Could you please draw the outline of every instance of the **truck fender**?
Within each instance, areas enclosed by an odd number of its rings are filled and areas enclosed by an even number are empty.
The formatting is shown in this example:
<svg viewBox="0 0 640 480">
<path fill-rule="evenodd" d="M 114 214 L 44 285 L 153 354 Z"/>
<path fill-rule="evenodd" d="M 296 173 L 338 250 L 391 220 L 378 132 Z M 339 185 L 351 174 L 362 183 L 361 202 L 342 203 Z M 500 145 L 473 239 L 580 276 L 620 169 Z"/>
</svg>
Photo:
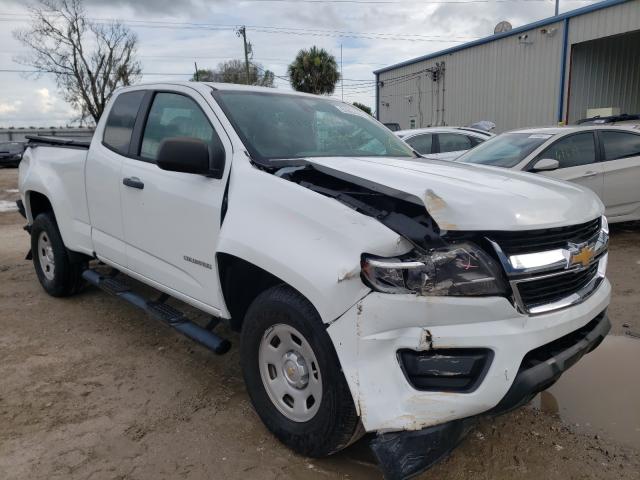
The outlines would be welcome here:
<svg viewBox="0 0 640 480">
<path fill-rule="evenodd" d="M 237 257 L 265 271 L 296 289 L 314 305 L 324 323 L 331 323 L 371 290 L 360 279 L 360 263 L 362 252 L 388 256 L 406 253 L 411 245 L 403 238 L 373 218 L 363 215 L 333 199 L 254 167 L 245 159 L 234 163 L 230 181 L 228 211 L 221 229 L 217 252 Z"/>
</svg>

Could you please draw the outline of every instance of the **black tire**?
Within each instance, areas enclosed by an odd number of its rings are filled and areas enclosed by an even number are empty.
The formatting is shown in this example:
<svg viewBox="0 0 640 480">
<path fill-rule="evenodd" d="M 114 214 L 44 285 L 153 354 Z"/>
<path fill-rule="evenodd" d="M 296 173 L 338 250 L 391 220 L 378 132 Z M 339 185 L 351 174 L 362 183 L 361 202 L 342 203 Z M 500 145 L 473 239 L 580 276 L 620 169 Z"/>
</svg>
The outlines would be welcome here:
<svg viewBox="0 0 640 480">
<path fill-rule="evenodd" d="M 32 259 L 37 276 L 42 286 L 47 293 L 55 297 L 62 297 L 69 296 L 79 291 L 83 283 L 81 274 L 86 265 L 85 263 L 74 263 L 70 261 L 68 253 L 61 236 L 53 213 L 41 213 L 34 220 L 31 231 L 31 241 Z M 55 265 L 52 278 L 48 278 L 43 268 L 38 249 L 39 238 L 44 233 L 50 245 Z"/>
<path fill-rule="evenodd" d="M 317 312 L 310 302 L 289 286 L 279 285 L 264 291 L 251 304 L 244 319 L 241 337 L 241 365 L 246 386 L 255 409 L 267 428 L 284 444 L 296 452 L 310 457 L 323 457 L 341 450 L 357 439 L 359 421 L 349 389 L 332 342 Z M 322 399 L 318 410 L 310 420 L 303 422 L 292 421 L 280 412 L 269 397 L 262 380 L 259 365 L 259 349 L 263 336 L 268 329 L 277 324 L 290 325 L 300 332 L 311 347 L 318 363 L 322 386 Z"/>
</svg>

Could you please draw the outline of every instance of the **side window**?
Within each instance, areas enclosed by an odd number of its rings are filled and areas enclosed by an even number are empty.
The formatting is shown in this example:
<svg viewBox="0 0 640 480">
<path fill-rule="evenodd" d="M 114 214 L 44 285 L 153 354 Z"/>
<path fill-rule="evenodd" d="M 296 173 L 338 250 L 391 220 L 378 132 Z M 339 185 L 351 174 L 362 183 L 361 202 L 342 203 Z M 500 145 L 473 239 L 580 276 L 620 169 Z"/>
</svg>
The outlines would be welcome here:
<svg viewBox="0 0 640 480">
<path fill-rule="evenodd" d="M 432 134 L 425 134 L 421 135 L 417 135 L 406 140 L 407 143 L 414 149 L 421 154 L 427 154 L 431 153 L 432 145 Z"/>
<path fill-rule="evenodd" d="M 450 133 L 439 133 L 438 136 L 439 139 L 440 153 L 467 150 L 471 148 L 471 142 L 467 136 L 458 134 Z"/>
<path fill-rule="evenodd" d="M 146 91 L 142 90 L 123 93 L 117 96 L 111 109 L 106 122 L 103 138 L 103 144 L 123 155 L 127 155 L 134 125 L 139 108 Z"/>
<path fill-rule="evenodd" d="M 210 152 L 216 149 L 223 149 L 219 138 L 203 112 L 198 106 L 195 101 L 186 96 L 172 93 L 157 93 L 154 98 L 149 114 L 143 135 L 140 156 L 153 161 L 156 160 L 159 148 L 163 140 L 174 137 L 184 137 L 200 139 L 209 145 Z"/>
<path fill-rule="evenodd" d="M 604 148 L 605 158 L 606 161 L 631 157 L 636 156 L 640 156 L 640 135 L 629 133 L 608 131 L 598 132 Z"/>
<path fill-rule="evenodd" d="M 540 154 L 536 159 L 549 158 L 558 160 L 559 164 L 559 168 L 566 168 L 594 163 L 596 159 L 595 143 L 593 133 L 587 132 L 568 136 L 557 141 Z"/>
<path fill-rule="evenodd" d="M 472 148 L 484 142 L 486 140 L 481 138 L 471 136 L 467 136 Z"/>
</svg>

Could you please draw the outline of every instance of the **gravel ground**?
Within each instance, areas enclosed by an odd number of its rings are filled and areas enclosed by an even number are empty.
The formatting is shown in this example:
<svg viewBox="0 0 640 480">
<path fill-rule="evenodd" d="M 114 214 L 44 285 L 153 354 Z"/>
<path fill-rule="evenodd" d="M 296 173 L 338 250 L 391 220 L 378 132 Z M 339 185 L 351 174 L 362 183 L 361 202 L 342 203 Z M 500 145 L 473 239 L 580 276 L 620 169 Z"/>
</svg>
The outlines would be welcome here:
<svg viewBox="0 0 640 480">
<path fill-rule="evenodd" d="M 220 358 L 186 340 L 130 306 L 91 287 L 69 299 L 52 299 L 41 290 L 30 262 L 23 260 L 30 243 L 22 228 L 24 221 L 15 211 L 0 213 L 0 479 L 156 479 L 160 478 L 361 479 L 381 478 L 364 440 L 329 459 L 309 459 L 292 454 L 271 436 L 253 411 L 241 379 L 237 348 Z M 557 417 L 531 408 L 524 408 L 500 418 L 482 421 L 453 455 L 419 478 L 426 479 L 588 479 L 640 479 L 640 445 L 624 445 L 610 437 L 577 433 Z M 637 312 L 640 308 L 640 227 L 626 226 L 613 229 L 609 270 L 615 293 L 610 312 L 616 335 L 628 330 L 640 332 Z M 16 199 L 17 170 L 0 170 L 0 201 Z M 239 344 L 237 334 L 222 330 L 235 345 Z"/>
</svg>

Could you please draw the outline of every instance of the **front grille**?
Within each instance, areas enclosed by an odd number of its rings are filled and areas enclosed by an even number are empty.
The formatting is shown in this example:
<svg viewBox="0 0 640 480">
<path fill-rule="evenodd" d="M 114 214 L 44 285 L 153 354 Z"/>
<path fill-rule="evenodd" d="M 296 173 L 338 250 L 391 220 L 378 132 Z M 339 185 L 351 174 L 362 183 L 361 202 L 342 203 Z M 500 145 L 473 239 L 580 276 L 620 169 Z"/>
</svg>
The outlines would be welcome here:
<svg viewBox="0 0 640 480">
<path fill-rule="evenodd" d="M 583 270 L 575 271 L 575 270 L 549 277 L 544 277 L 534 280 L 519 282 L 517 286 L 522 302 L 527 309 L 546 304 L 562 299 L 578 291 L 588 284 L 598 272 L 598 262 L 595 262 L 587 268 Z"/>
<path fill-rule="evenodd" d="M 598 233 L 600 229 L 600 217 L 589 222 L 577 225 L 570 226 L 536 230 L 531 230 L 520 232 L 507 232 L 501 231 L 487 232 L 486 236 L 498 244 L 506 255 L 511 255 L 566 248 L 568 242 L 577 243 L 581 243 L 590 239 Z"/>
</svg>

